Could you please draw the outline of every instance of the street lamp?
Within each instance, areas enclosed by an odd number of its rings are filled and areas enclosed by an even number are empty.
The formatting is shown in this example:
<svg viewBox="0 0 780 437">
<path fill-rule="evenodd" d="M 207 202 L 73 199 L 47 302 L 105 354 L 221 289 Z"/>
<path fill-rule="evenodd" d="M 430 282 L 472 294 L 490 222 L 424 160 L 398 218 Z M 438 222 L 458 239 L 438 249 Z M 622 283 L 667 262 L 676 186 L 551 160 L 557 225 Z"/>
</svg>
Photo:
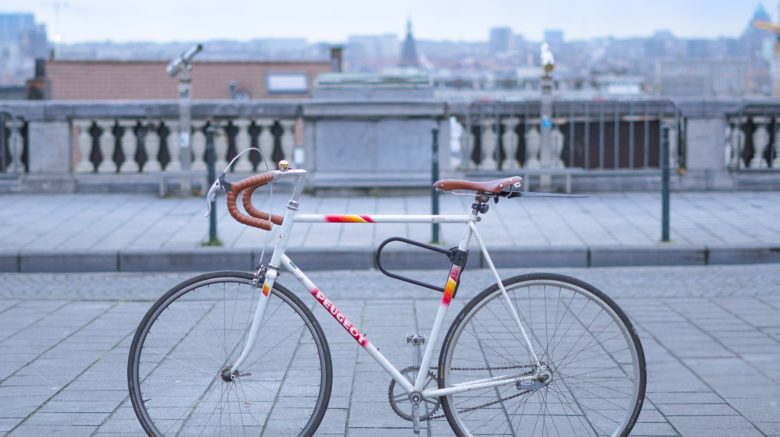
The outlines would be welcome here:
<svg viewBox="0 0 780 437">
<path fill-rule="evenodd" d="M 182 170 L 187 173 L 191 167 L 191 96 L 192 85 L 191 84 L 190 72 L 192 68 L 192 60 L 203 48 L 202 44 L 197 44 L 172 61 L 166 68 L 167 73 L 172 77 L 179 75 L 179 153 Z M 189 194 L 191 191 L 191 180 L 185 175 L 181 181 L 181 190 L 182 194 Z"/>
</svg>

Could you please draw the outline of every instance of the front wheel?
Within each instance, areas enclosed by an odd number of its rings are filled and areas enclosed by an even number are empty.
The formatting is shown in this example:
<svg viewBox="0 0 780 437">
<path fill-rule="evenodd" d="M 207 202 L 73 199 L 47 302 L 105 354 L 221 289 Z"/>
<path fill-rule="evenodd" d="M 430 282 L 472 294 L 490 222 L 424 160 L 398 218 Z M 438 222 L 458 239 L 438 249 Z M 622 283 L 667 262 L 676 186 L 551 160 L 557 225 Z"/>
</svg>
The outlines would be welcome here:
<svg viewBox="0 0 780 437">
<path fill-rule="evenodd" d="M 151 435 L 313 435 L 327 410 L 332 385 L 332 367 L 329 349 L 321 328 L 310 310 L 291 292 L 277 283 L 271 291 L 255 343 L 241 367 L 231 374 L 230 369 L 243 349 L 258 300 L 263 295 L 252 283 L 253 275 L 237 272 L 217 272 L 199 276 L 179 284 L 162 296 L 149 310 L 138 327 L 130 349 L 128 364 L 128 386 L 133 408 L 145 431 Z"/>
<path fill-rule="evenodd" d="M 509 301 L 495 284 L 471 300 L 456 317 L 443 343 L 439 361 L 439 387 L 443 388 L 478 380 L 487 381 L 507 378 L 513 382 L 458 392 L 442 398 L 442 405 L 449 424 L 458 435 L 518 435 L 627 436 L 636 422 L 644 399 L 646 376 L 644 353 L 636 332 L 624 312 L 605 294 L 591 285 L 570 277 L 554 274 L 519 275 L 504 282 Z M 532 357 L 510 307 L 515 309 L 538 358 L 539 366 Z M 517 381 L 523 375 L 535 375 L 533 380 Z"/>
</svg>

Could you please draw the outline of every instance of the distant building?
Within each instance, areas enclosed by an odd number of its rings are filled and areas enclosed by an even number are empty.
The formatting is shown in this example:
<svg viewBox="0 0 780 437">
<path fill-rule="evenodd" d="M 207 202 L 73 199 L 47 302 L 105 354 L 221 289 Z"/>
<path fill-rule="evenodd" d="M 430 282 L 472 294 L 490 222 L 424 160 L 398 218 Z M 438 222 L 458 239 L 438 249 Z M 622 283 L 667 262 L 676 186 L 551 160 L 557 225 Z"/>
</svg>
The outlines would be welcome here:
<svg viewBox="0 0 780 437">
<path fill-rule="evenodd" d="M 397 59 L 400 53 L 400 46 L 397 35 L 393 34 L 385 34 L 381 35 L 354 35 L 348 37 L 346 47 L 348 55 L 355 58 L 370 59 Z"/>
<path fill-rule="evenodd" d="M 411 18 L 407 22 L 407 31 L 405 39 L 402 46 L 401 55 L 399 62 L 399 67 L 412 67 L 416 68 L 420 66 L 419 58 L 417 53 L 415 41 L 412 32 L 412 27 Z"/>
<path fill-rule="evenodd" d="M 564 32 L 561 30 L 544 30 L 544 41 L 547 42 L 550 48 L 554 52 L 560 49 L 564 44 Z"/>
<path fill-rule="evenodd" d="M 496 54 L 504 54 L 513 51 L 514 47 L 514 41 L 512 29 L 508 27 L 498 27 L 490 29 L 489 46 L 491 53 Z"/>
<path fill-rule="evenodd" d="M 35 23 L 34 15 L 29 13 L 0 13 L 0 85 L 19 85 L 24 83 L 26 79 L 32 76 L 34 68 L 34 62 L 36 58 L 46 57 L 49 49 L 45 25 Z"/>
<path fill-rule="evenodd" d="M 49 89 L 47 95 L 53 100 L 137 100 L 174 99 L 178 97 L 177 79 L 169 77 L 165 70 L 167 61 L 110 61 L 88 60 L 56 60 L 47 62 L 45 68 Z M 195 61 L 192 72 L 193 99 L 266 98 L 301 98 L 310 97 L 318 74 L 331 71 L 331 63 L 327 61 L 294 62 L 236 61 Z"/>
<path fill-rule="evenodd" d="M 695 96 L 700 97 L 731 96 L 738 97 L 747 94 L 749 90 L 749 76 L 750 62 L 746 59 L 667 59 L 658 61 L 658 93 L 665 96 Z"/>
</svg>

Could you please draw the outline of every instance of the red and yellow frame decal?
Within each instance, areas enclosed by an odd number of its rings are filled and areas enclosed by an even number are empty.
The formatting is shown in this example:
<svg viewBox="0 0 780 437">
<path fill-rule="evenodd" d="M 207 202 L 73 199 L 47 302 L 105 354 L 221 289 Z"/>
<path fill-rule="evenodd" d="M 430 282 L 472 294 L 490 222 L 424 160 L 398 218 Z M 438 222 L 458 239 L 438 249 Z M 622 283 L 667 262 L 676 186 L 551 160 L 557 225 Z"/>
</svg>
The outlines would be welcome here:
<svg viewBox="0 0 780 437">
<path fill-rule="evenodd" d="M 325 221 L 331 223 L 374 223 L 374 220 L 370 216 L 366 215 L 325 215 Z"/>
<path fill-rule="evenodd" d="M 262 290 L 262 294 L 265 296 L 268 296 L 270 292 L 270 288 L 268 284 L 264 282 Z"/>
<path fill-rule="evenodd" d="M 443 295 L 442 304 L 449 305 L 457 287 L 459 278 L 461 271 L 461 267 L 457 265 L 453 265 L 449 274 Z"/>
<path fill-rule="evenodd" d="M 315 298 L 342 326 L 360 345 L 364 347 L 368 344 L 368 340 L 365 335 L 355 326 L 352 323 L 341 310 L 318 289 L 314 288 L 311 293 Z"/>
</svg>

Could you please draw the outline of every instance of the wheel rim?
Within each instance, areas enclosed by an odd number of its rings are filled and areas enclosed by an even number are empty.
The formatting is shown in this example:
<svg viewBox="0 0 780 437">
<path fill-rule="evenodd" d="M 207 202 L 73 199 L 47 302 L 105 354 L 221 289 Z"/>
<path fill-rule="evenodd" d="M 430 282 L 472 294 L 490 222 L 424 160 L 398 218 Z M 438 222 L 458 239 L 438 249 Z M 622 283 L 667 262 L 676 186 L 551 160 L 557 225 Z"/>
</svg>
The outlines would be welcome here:
<svg viewBox="0 0 780 437">
<path fill-rule="evenodd" d="M 577 285 L 553 279 L 537 279 L 522 281 L 505 287 L 529 335 L 540 361 L 550 366 L 553 381 L 529 392 L 514 384 L 451 395 L 447 398 L 452 416 L 461 430 L 471 434 L 610 435 L 619 435 L 631 427 L 640 407 L 643 388 L 639 346 L 635 344 L 630 328 L 624 324 L 619 315 L 604 299 Z M 495 290 L 477 303 L 463 319 L 449 341 L 444 372 L 447 386 L 470 380 L 531 371 L 534 367 L 524 342 L 516 327 L 500 290 Z"/>
<path fill-rule="evenodd" d="M 258 435 L 301 434 L 309 432 L 326 397 L 326 359 L 321 339 L 305 313 L 287 296 L 274 289 L 269 301 L 255 346 L 237 375 L 225 379 L 225 369 L 229 369 L 242 349 L 259 294 L 248 278 L 218 277 L 197 282 L 181 289 L 167 298 L 164 304 L 158 306 L 143 329 L 132 359 L 133 402 L 140 419 L 152 434 L 235 435 Z"/>
</svg>

